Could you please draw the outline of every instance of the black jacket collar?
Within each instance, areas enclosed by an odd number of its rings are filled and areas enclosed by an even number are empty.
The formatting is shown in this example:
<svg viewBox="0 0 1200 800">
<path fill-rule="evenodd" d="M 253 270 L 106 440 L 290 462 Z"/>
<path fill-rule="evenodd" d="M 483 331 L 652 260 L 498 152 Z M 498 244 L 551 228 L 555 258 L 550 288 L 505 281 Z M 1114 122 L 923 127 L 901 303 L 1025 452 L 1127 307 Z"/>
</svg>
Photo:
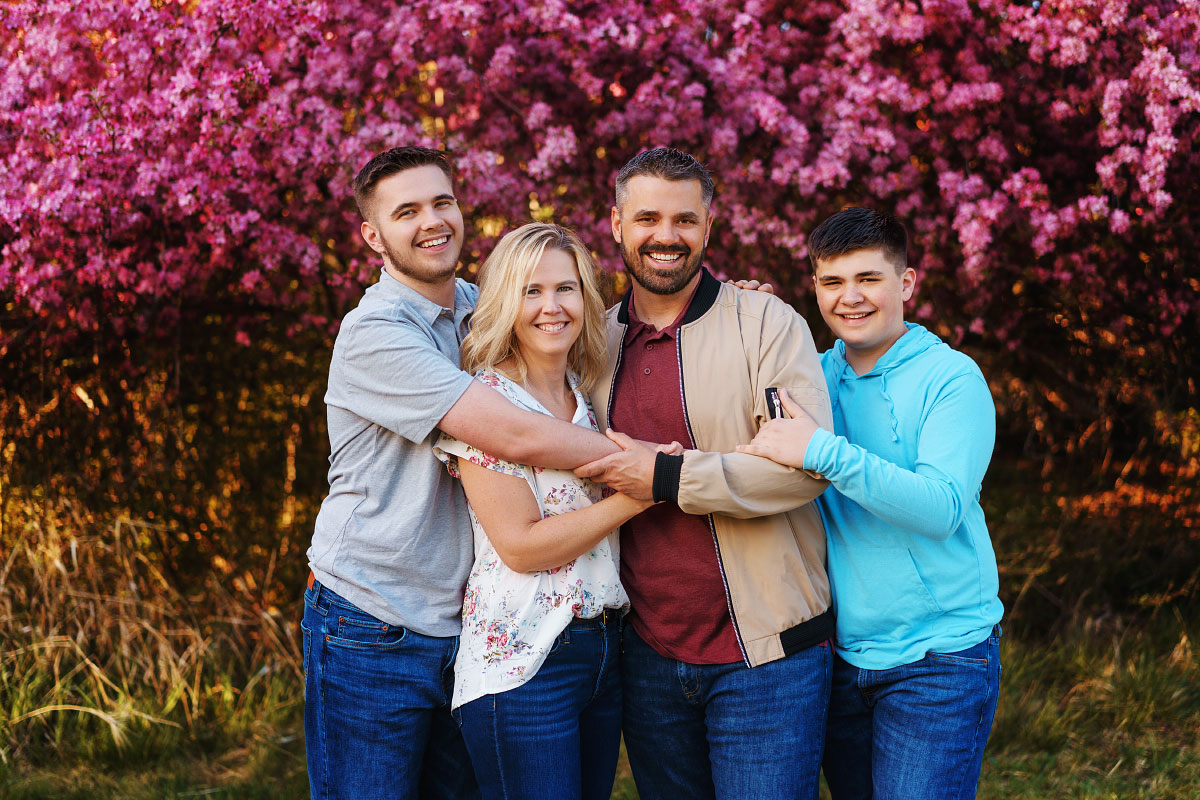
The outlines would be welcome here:
<svg viewBox="0 0 1200 800">
<path fill-rule="evenodd" d="M 702 266 L 700 282 L 695 294 L 680 324 L 683 325 L 699 319 L 716 301 L 721 284 L 706 268 Z M 632 286 L 623 298 L 618 309 L 617 321 L 624 325 L 629 325 L 629 306 L 633 292 Z"/>
</svg>

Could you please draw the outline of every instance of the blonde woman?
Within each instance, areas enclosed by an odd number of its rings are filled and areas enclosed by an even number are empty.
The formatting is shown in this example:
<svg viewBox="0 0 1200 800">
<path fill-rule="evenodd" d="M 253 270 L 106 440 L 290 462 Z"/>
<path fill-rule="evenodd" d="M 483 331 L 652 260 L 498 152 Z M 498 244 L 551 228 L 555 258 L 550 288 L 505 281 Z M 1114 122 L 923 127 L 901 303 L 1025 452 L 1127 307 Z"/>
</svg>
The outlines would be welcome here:
<svg viewBox="0 0 1200 800">
<path fill-rule="evenodd" d="M 618 493 L 602 499 L 600 487 L 567 471 L 510 463 L 443 435 L 437 450 L 461 479 L 469 504 L 475 542 L 475 562 L 467 583 L 452 706 L 461 726 L 484 798 L 608 798 L 613 783 L 620 738 L 619 617 L 629 601 L 619 579 L 618 526 L 651 505 Z M 604 308 L 596 283 L 594 261 L 576 235 L 560 226 L 533 223 L 505 235 L 483 266 L 472 331 L 462 343 L 462 367 L 521 407 L 596 429 L 586 393 L 604 365 Z"/>
</svg>

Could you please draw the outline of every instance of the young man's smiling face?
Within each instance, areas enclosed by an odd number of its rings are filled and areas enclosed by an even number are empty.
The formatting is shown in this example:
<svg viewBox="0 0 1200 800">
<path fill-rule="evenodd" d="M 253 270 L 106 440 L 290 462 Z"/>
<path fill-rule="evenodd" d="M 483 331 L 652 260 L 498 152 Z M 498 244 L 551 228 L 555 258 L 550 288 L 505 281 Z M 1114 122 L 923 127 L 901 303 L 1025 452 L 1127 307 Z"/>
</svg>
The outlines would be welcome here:
<svg viewBox="0 0 1200 800">
<path fill-rule="evenodd" d="M 630 178 L 622 207 L 612 209 L 612 228 L 614 237 L 620 246 L 626 268 L 637 283 L 654 294 L 670 295 L 682 291 L 699 272 L 713 219 L 703 201 L 702 187 L 698 180 L 674 181 L 647 175 Z"/>
<path fill-rule="evenodd" d="M 436 284 L 453 278 L 463 244 L 464 223 L 449 177 L 436 165 L 422 165 L 393 174 L 379 181 L 371 195 L 368 219 L 361 226 L 362 234 L 370 247 L 381 255 L 389 272 L 399 279 L 406 278 L 427 284 Z"/>
<path fill-rule="evenodd" d="M 904 321 L 904 303 L 911 298 L 915 285 L 915 271 L 908 267 L 898 274 L 895 264 L 887 259 L 882 249 L 864 249 L 817 261 L 814 276 L 817 301 L 824 320 L 836 336 L 845 342 L 848 362 L 860 375 L 869 371 L 879 359 L 907 330 Z"/>
</svg>

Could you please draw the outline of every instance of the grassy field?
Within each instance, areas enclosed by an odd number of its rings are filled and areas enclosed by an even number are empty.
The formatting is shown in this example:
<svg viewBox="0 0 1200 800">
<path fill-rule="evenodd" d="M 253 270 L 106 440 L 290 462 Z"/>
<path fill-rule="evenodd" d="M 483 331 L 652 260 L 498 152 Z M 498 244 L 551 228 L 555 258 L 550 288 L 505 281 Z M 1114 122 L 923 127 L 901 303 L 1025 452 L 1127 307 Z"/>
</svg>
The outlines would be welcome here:
<svg viewBox="0 0 1200 800">
<path fill-rule="evenodd" d="M 237 565 L 209 547 L 216 541 L 144 518 L 87 512 L 81 504 L 8 488 L 4 495 L 0 532 L 0 799 L 298 798 L 306 796 L 298 627 L 299 554 L 285 548 L 250 553 Z M 1121 497 L 1121 516 L 1107 516 L 1107 495 L 1058 496 L 1013 485 L 989 511 L 1008 611 L 1002 645 L 1004 671 L 998 715 L 982 773 L 981 798 L 1200 798 L 1200 671 L 1197 653 L 1195 527 L 1187 521 L 1167 529 L 1159 507 L 1187 510 L 1193 519 L 1197 499 L 1142 492 L 1145 508 Z M 623 762 L 613 797 L 637 797 L 627 766 Z M 176 544 L 202 554 L 201 567 L 185 573 Z"/>
<path fill-rule="evenodd" d="M 980 798 L 1172 798 L 1200 797 L 1200 674 L 1193 645 L 1198 626 L 1185 624 L 1182 615 L 1168 614 L 1141 628 L 1113 626 L 1102 632 L 1081 627 L 1056 642 L 1023 642 L 1019 633 L 1006 635 L 1003 650 L 1005 669 L 999 710 L 980 785 Z M 277 677 L 251 688 L 253 711 L 236 712 L 237 703 L 228 707 L 229 726 L 215 719 L 185 732 L 181 729 L 158 730 L 130 719 L 124 747 L 116 747 L 106 726 L 79 719 L 65 725 L 42 722 L 48 735 L 72 727 L 77 741 L 68 757 L 40 763 L 8 761 L 4 768 L 0 796 L 14 800 L 55 799 L 290 798 L 306 796 L 299 684 Z M 623 761 L 614 798 L 637 797 Z M 80 745 L 89 729 L 94 745 Z"/>
</svg>

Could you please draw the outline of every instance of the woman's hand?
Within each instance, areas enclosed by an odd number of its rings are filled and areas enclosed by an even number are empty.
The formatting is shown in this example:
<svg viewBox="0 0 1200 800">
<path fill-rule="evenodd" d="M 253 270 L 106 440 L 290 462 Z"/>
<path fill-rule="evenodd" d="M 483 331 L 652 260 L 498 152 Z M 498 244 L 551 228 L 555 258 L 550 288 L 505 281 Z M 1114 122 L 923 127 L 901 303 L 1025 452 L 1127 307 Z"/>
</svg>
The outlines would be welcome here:
<svg viewBox="0 0 1200 800">
<path fill-rule="evenodd" d="M 682 444 L 677 441 L 673 441 L 668 444 L 648 444 L 654 448 L 657 452 L 675 456 L 683 455 L 685 449 Z"/>
</svg>

